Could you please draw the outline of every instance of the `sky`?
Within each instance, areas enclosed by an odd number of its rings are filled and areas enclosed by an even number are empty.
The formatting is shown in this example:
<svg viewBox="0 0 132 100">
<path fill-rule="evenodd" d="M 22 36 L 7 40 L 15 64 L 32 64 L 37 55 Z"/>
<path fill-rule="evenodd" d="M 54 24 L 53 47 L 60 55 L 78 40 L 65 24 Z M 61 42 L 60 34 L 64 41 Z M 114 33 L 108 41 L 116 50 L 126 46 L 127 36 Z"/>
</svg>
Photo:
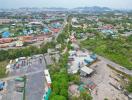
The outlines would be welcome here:
<svg viewBox="0 0 132 100">
<path fill-rule="evenodd" d="M 14 8 L 29 7 L 40 7 L 38 8 L 47 7 L 58 7 L 71 8 L 80 7 L 84 7 L 88 6 L 86 7 L 96 6 L 107 7 L 119 9 L 132 9 L 132 0 L 0 0 L 0 8 Z"/>
</svg>

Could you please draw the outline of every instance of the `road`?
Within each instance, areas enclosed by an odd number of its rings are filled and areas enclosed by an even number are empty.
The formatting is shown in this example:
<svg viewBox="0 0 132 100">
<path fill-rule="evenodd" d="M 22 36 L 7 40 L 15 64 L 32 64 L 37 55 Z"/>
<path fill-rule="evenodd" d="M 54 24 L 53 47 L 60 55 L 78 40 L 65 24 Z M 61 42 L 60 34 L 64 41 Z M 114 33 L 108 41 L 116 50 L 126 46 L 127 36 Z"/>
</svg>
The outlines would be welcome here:
<svg viewBox="0 0 132 100">
<path fill-rule="evenodd" d="M 55 38 L 55 42 L 58 37 L 60 33 L 61 34 L 63 30 L 64 29 L 66 24 L 67 24 L 67 17 L 69 16 L 66 16 L 64 20 L 63 25 L 61 29 L 58 34 L 56 34 Z"/>
<path fill-rule="evenodd" d="M 132 77 L 132 70 L 129 70 L 122 66 L 118 64 L 117 64 L 114 62 L 108 59 L 101 56 L 97 55 L 98 58 L 105 61 L 105 62 L 117 70 L 118 70 L 125 73 L 126 74 L 131 75 Z"/>
<path fill-rule="evenodd" d="M 44 92 L 44 82 L 45 84 L 44 76 L 44 72 L 39 72 L 41 73 L 32 74 L 34 75 L 29 75 L 27 76 L 26 91 L 25 92 L 26 96 L 26 100 L 42 100 L 42 99 Z"/>
<path fill-rule="evenodd" d="M 43 55 L 42 62 L 43 63 L 37 64 L 39 65 L 35 67 L 39 67 L 40 71 L 39 69 L 38 72 L 27 75 L 26 90 L 26 94 L 25 92 L 26 96 L 26 100 L 42 100 L 42 99 L 44 92 L 45 87 L 44 86 L 45 82 L 44 73 L 44 69 L 46 69 L 46 63 L 44 57 Z"/>
<path fill-rule="evenodd" d="M 43 70 L 38 70 L 40 71 L 31 72 L 24 74 L 25 73 L 21 74 L 12 76 L 10 76 L 6 78 L 1 78 L 0 80 L 6 81 L 14 79 L 18 77 L 24 76 L 25 75 L 26 76 L 35 74 L 40 73 L 45 71 Z"/>
</svg>

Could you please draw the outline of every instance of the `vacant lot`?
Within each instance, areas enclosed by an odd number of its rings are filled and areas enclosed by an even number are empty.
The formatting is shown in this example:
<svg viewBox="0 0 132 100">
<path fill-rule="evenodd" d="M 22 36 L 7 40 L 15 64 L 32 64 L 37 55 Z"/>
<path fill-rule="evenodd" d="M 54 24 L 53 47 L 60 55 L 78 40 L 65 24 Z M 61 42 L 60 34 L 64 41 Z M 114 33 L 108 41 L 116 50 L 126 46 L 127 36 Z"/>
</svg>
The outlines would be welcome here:
<svg viewBox="0 0 132 100">
<path fill-rule="evenodd" d="M 103 99 L 108 98 L 110 100 L 128 100 L 127 96 L 124 95 L 122 90 L 117 89 L 119 85 L 120 86 L 124 86 L 124 84 L 123 80 L 119 77 L 117 72 L 108 67 L 105 61 L 100 61 L 96 63 L 95 63 L 89 67 L 95 70 L 95 73 L 90 77 L 86 78 L 82 78 L 82 82 L 83 81 L 86 83 L 90 80 L 94 82 L 97 85 L 95 89 L 93 90 L 92 91 L 93 100 L 105 100 Z M 111 85 L 112 84 L 114 85 Z"/>
<path fill-rule="evenodd" d="M 94 52 L 95 52 L 100 55 L 106 57 L 115 62 L 125 67 L 130 70 L 132 69 L 132 36 L 126 38 L 124 37 L 125 38 L 113 39 L 103 39 L 99 36 L 96 37 L 92 39 L 88 39 L 82 42 L 81 45 L 83 47 L 93 51 Z"/>
</svg>

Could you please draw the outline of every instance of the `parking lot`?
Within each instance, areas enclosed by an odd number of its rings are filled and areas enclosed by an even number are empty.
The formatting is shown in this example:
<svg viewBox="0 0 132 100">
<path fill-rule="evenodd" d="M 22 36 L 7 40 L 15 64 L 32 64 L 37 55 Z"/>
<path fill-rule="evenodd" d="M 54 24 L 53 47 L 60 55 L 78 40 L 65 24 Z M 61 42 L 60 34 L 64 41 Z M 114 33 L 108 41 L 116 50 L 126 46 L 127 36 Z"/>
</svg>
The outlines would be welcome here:
<svg viewBox="0 0 132 100">
<path fill-rule="evenodd" d="M 29 58 L 23 58 L 25 57 L 21 58 L 23 57 L 17 59 L 19 60 L 14 64 L 12 65 L 14 66 L 9 69 L 11 70 L 8 75 L 11 76 L 17 76 L 24 75 L 28 73 L 33 72 L 31 73 L 38 71 L 43 71 L 43 69 L 44 69 L 46 65 L 45 66 L 44 56 L 42 55 L 37 55 L 33 56 Z"/>
<path fill-rule="evenodd" d="M 44 81 L 45 83 L 44 77 L 44 73 L 42 72 L 39 73 L 31 75 L 29 75 L 27 76 L 26 89 L 25 93 L 26 91 L 26 100 L 42 100 L 42 97 L 44 93 Z"/>
<path fill-rule="evenodd" d="M 0 95 L 1 93 L 1 99 L 0 100 L 23 100 L 23 93 L 17 92 L 16 93 L 15 86 L 15 81 L 13 80 L 8 80 L 6 83 L 6 89 L 2 91 L 1 91 Z"/>
<path fill-rule="evenodd" d="M 0 100 L 23 100 L 24 97 L 25 97 L 26 100 L 42 100 L 42 97 L 44 93 L 44 88 L 45 90 L 44 86 L 45 82 L 46 82 L 44 76 L 44 69 L 46 68 L 46 64 L 44 58 L 44 56 L 42 55 L 37 55 L 30 57 L 30 59 L 20 60 L 19 60 L 18 64 L 19 62 L 19 68 L 15 67 L 10 71 L 12 72 L 9 72 L 9 77 L 2 81 L 6 81 L 6 85 L 5 86 L 6 88 L 2 91 L 0 92 L 1 96 L 0 94 Z M 24 96 L 24 92 L 17 92 L 15 89 L 15 78 L 20 77 L 18 76 L 23 76 L 26 75 L 26 79 L 25 92 L 26 95 Z"/>
</svg>

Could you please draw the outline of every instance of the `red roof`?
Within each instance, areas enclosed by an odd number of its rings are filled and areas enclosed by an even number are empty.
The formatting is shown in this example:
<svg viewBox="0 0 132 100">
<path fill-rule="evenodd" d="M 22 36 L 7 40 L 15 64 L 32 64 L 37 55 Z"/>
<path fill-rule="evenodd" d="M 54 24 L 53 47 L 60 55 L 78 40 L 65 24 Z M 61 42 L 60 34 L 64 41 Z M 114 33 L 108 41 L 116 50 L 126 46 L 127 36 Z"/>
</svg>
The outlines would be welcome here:
<svg viewBox="0 0 132 100">
<path fill-rule="evenodd" d="M 51 29 L 54 33 L 58 33 L 60 30 L 61 29 Z"/>
<path fill-rule="evenodd" d="M 1 38 L 0 41 L 0 43 L 9 43 L 13 41 L 13 39 L 11 38 Z"/>
</svg>

